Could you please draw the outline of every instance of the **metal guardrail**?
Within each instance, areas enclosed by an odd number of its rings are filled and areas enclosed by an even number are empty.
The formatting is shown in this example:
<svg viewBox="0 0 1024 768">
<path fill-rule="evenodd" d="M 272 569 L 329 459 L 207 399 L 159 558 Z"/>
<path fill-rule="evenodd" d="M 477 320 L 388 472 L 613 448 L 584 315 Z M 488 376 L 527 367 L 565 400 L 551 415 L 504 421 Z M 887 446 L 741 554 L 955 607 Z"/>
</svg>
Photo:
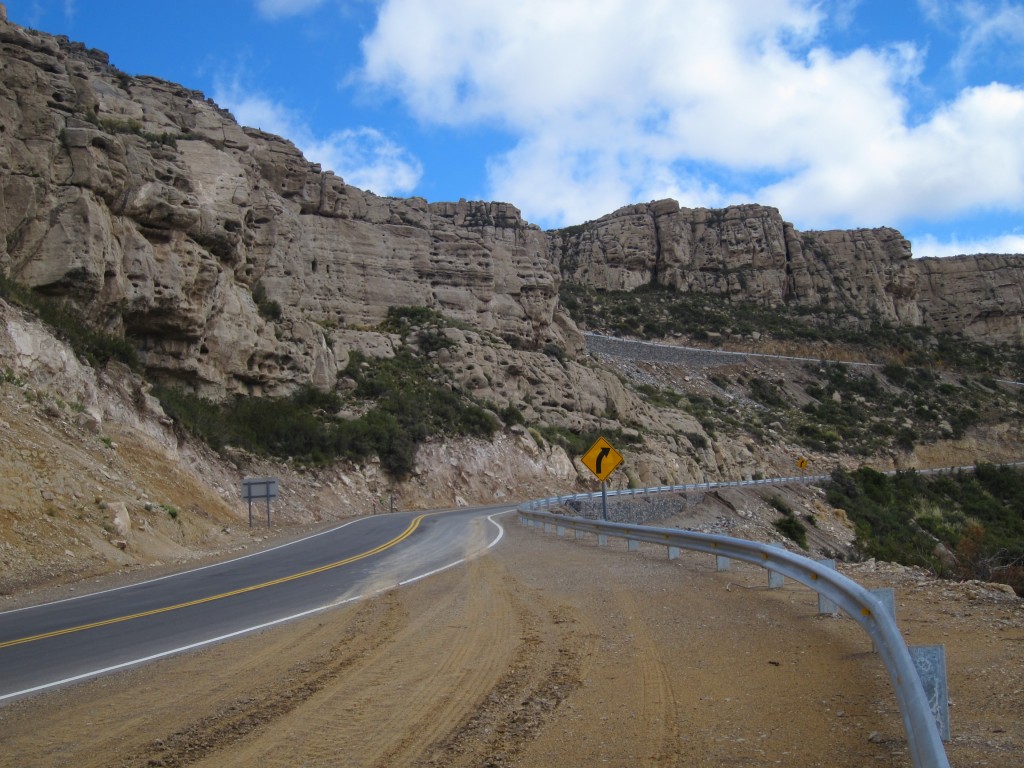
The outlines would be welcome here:
<svg viewBox="0 0 1024 768">
<path fill-rule="evenodd" d="M 888 671 L 896 695 L 915 768 L 949 768 L 949 764 L 928 698 L 908 648 L 893 619 L 880 599 L 859 584 L 824 565 L 807 558 L 767 544 L 718 535 L 674 529 L 632 525 L 552 514 L 538 509 L 574 500 L 600 497 L 599 493 L 557 497 L 524 503 L 517 509 L 521 520 L 538 522 L 602 536 L 610 536 L 712 554 L 751 563 L 778 573 L 808 587 L 838 606 L 862 626 L 871 638 Z M 785 478 L 764 481 L 709 483 L 686 486 L 666 486 L 650 489 L 637 489 L 631 492 L 608 492 L 620 495 L 636 495 L 640 491 L 652 493 L 743 485 L 812 482 L 812 478 Z"/>
<path fill-rule="evenodd" d="M 818 474 L 739 481 L 724 481 L 611 490 L 606 491 L 608 497 L 635 496 L 670 493 L 679 493 L 733 487 L 742 487 L 803 484 L 811 485 L 831 482 L 832 474 Z M 539 499 L 526 502 L 522 505 L 532 510 L 565 504 L 572 501 L 593 500 L 602 498 L 601 490 L 591 493 L 573 494 Z M 958 472 L 974 472 L 975 465 L 965 465 L 909 470 L 887 470 L 880 473 L 893 476 L 903 471 L 912 471 L 924 475 L 947 474 Z M 994 466 L 1023 467 L 1024 462 L 998 463 Z"/>
<path fill-rule="evenodd" d="M 803 476 L 763 479 L 744 481 L 727 481 L 613 490 L 607 490 L 607 497 L 626 497 L 656 494 L 684 492 L 743 486 L 798 484 L 813 484 L 831 481 L 831 475 L 809 475 Z M 575 501 L 600 499 L 602 495 L 601 490 L 591 493 L 575 494 L 544 498 L 527 502 L 523 505 L 531 509 L 540 509 Z"/>
</svg>

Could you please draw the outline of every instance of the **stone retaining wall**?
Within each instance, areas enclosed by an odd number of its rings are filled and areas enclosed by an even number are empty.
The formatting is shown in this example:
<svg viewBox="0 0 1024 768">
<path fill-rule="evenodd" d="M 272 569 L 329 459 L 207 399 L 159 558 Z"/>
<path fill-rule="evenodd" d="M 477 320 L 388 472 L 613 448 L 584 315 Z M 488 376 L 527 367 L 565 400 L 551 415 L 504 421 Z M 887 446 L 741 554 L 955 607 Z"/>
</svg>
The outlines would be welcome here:
<svg viewBox="0 0 1024 768">
<path fill-rule="evenodd" d="M 608 496 L 608 521 L 619 523 L 645 525 L 682 514 L 703 502 L 705 493 L 680 494 L 669 493 L 638 496 Z M 563 514 L 591 519 L 602 519 L 602 499 L 576 500 L 568 502 L 560 509 L 549 510 L 556 514 Z"/>
</svg>

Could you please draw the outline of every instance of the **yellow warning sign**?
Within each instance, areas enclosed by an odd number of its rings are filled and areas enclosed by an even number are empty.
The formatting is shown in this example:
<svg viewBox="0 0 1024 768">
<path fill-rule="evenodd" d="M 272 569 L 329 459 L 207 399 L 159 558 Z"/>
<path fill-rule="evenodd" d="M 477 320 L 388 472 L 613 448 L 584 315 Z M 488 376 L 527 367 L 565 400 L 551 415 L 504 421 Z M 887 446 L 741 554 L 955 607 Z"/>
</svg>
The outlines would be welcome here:
<svg viewBox="0 0 1024 768">
<path fill-rule="evenodd" d="M 796 466 L 800 469 L 806 469 L 808 465 L 808 460 L 804 457 L 799 457 L 796 461 Z"/>
<path fill-rule="evenodd" d="M 599 437 L 581 459 L 584 465 L 602 482 L 622 463 L 623 458 L 604 437 Z"/>
</svg>

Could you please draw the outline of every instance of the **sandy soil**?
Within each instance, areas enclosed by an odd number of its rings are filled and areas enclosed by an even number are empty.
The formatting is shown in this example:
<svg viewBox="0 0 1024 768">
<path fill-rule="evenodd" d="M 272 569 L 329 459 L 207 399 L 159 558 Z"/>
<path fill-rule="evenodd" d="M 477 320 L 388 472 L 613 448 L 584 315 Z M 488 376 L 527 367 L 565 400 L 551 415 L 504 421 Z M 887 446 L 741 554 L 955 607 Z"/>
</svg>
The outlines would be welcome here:
<svg viewBox="0 0 1024 768">
<path fill-rule="evenodd" d="M 622 543 L 599 549 L 593 542 L 562 540 L 511 524 L 504 542 L 486 555 L 419 583 L 302 622 L 0 707 L 0 766 L 239 766 L 265 768 L 301 766 L 910 766 L 910 759 L 886 672 L 858 626 L 848 618 L 818 616 L 815 595 L 796 585 L 768 591 L 764 571 L 736 563 L 730 572 L 716 573 L 712 559 L 690 553 L 671 563 L 660 548 L 627 554 Z M 950 673 L 953 735 L 948 751 L 953 766 L 1019 766 L 1024 748 L 1024 614 L 1021 601 L 984 585 L 951 585 L 896 566 L 860 564 L 852 574 L 868 586 L 897 586 L 898 617 L 910 644 L 945 643 Z"/>
</svg>

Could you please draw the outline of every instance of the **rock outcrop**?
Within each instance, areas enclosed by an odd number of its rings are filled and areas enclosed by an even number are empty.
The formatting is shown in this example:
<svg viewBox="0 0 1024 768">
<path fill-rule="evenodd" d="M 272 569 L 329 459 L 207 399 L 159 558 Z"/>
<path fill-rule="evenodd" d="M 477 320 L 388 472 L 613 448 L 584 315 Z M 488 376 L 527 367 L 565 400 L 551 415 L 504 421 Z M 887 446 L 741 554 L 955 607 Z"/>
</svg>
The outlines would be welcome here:
<svg viewBox="0 0 1024 768">
<path fill-rule="evenodd" d="M 959 332 L 989 341 L 1021 342 L 1024 299 L 1024 257 L 993 256 L 914 260 L 907 241 L 894 229 L 799 233 L 772 208 L 748 204 L 720 210 L 684 209 L 671 200 L 631 206 L 584 225 L 547 233 L 524 221 L 516 207 L 506 203 L 383 198 L 355 188 L 306 160 L 290 141 L 244 126 L 202 94 L 152 77 L 131 77 L 111 65 L 106 54 L 62 38 L 34 32 L 0 19 L 0 272 L 35 289 L 74 301 L 96 325 L 130 340 L 139 349 L 150 378 L 182 384 L 203 395 L 287 393 L 303 383 L 332 388 L 353 351 L 380 340 L 362 333 L 382 320 L 391 306 L 414 305 L 435 309 L 514 349 L 534 352 L 555 348 L 571 360 L 585 349 L 580 331 L 558 305 L 559 280 L 570 279 L 605 288 L 631 289 L 650 283 L 772 305 L 785 302 Z M 608 389 L 589 381 L 542 400 L 563 401 L 591 388 L 594 401 L 608 401 Z M 457 372 L 488 393 L 480 366 Z M 509 392 L 534 388 L 523 381 L 501 381 Z"/>
<path fill-rule="evenodd" d="M 499 203 L 461 202 L 430 205 L 423 200 L 382 198 L 357 189 L 305 160 L 296 147 L 281 138 L 239 126 L 231 115 L 197 92 L 150 77 L 131 77 L 115 69 L 102 52 L 0 21 L 0 201 L 0 268 L 11 277 L 42 291 L 72 298 L 101 326 L 137 341 L 150 374 L 178 380 L 205 394 L 281 392 L 302 381 L 330 387 L 347 361 L 347 350 L 332 339 L 333 329 L 376 324 L 393 305 L 424 305 L 530 348 L 552 343 L 568 349 L 582 350 L 582 340 L 572 323 L 558 315 L 558 273 L 548 260 L 546 234 L 524 222 L 515 206 Z"/>
<path fill-rule="evenodd" d="M 811 308 L 824 307 L 860 316 L 876 316 L 897 325 L 926 325 L 935 330 L 956 333 L 987 342 L 1019 343 L 1024 340 L 1024 256 L 984 255 L 937 259 L 912 259 L 910 242 L 892 228 L 799 232 L 772 207 L 746 204 L 719 210 L 681 208 L 674 200 L 663 200 L 625 207 L 593 222 L 552 233 L 550 254 L 565 278 L 603 289 L 630 290 L 651 283 L 683 291 L 718 295 L 732 301 L 751 300 L 770 306 L 792 303 Z"/>
</svg>

